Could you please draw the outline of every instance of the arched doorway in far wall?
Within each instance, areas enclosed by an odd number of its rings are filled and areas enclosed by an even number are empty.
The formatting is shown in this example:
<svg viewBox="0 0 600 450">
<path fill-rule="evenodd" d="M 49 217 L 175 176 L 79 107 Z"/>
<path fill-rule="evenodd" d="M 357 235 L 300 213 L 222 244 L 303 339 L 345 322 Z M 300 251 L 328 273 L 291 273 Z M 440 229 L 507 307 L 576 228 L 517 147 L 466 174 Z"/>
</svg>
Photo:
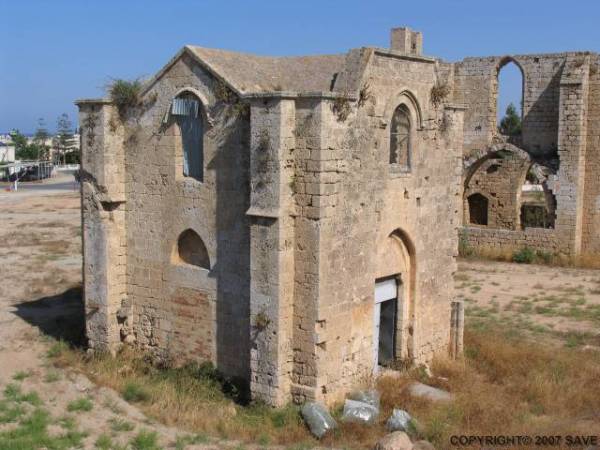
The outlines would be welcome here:
<svg viewBox="0 0 600 450">
<path fill-rule="evenodd" d="M 412 330 L 413 325 L 411 319 L 413 309 L 415 276 L 416 270 L 414 246 L 406 233 L 402 229 L 397 229 L 389 235 L 380 245 L 377 255 L 377 268 L 374 293 L 373 336 L 373 362 L 374 372 L 378 371 L 380 366 L 389 366 L 400 360 L 411 360 L 413 355 Z"/>
</svg>

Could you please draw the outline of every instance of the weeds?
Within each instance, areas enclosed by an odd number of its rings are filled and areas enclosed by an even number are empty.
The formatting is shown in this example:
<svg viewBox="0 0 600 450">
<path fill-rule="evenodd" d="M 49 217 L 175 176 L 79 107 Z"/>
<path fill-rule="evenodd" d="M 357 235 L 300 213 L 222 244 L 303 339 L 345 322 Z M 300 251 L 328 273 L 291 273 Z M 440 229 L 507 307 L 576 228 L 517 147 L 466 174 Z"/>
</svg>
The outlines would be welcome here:
<svg viewBox="0 0 600 450">
<path fill-rule="evenodd" d="M 149 393 L 144 387 L 139 384 L 135 382 L 128 382 L 124 387 L 122 391 L 122 395 L 125 400 L 132 403 L 142 402 L 147 401 L 150 397 Z"/>
<path fill-rule="evenodd" d="M 60 374 L 56 371 L 49 371 L 44 378 L 44 381 L 47 383 L 52 383 L 56 382 L 60 380 Z"/>
<path fill-rule="evenodd" d="M 70 412 L 78 412 L 76 411 L 88 412 L 93 409 L 93 402 L 89 398 L 83 397 L 76 400 L 69 402 L 66 409 Z"/>
<path fill-rule="evenodd" d="M 351 112 L 350 100 L 348 99 L 346 95 L 342 95 L 335 98 L 332 103 L 332 110 L 336 116 L 337 120 L 340 122 L 344 122 L 349 116 Z"/>
<path fill-rule="evenodd" d="M 114 446 L 114 444 L 110 436 L 106 434 L 101 434 L 97 439 L 95 443 L 96 448 L 100 450 L 111 450 Z"/>
<path fill-rule="evenodd" d="M 116 433 L 127 432 L 131 431 L 134 429 L 134 425 L 131 423 L 123 419 L 117 418 L 113 418 L 109 420 L 109 421 L 111 428 L 112 431 Z"/>
<path fill-rule="evenodd" d="M 430 99 L 432 104 L 436 107 L 443 103 L 449 94 L 450 90 L 449 86 L 445 83 L 437 83 L 431 88 L 430 95 Z"/>
<path fill-rule="evenodd" d="M 130 445 L 133 450 L 160 450 L 160 448 L 157 441 L 158 441 L 157 433 L 146 430 L 142 430 L 130 441 Z"/>
<path fill-rule="evenodd" d="M 21 381 L 31 376 L 33 374 L 29 371 L 19 371 L 12 376 L 13 380 L 17 381 Z"/>
<path fill-rule="evenodd" d="M 536 255 L 534 251 L 527 247 L 525 247 L 518 251 L 513 254 L 513 261 L 517 263 L 524 263 L 529 264 L 533 263 L 536 259 Z"/>
<path fill-rule="evenodd" d="M 467 236 L 462 232 L 459 241 L 459 256 L 469 259 L 486 259 L 498 261 L 541 264 L 551 266 L 588 268 L 595 269 L 600 268 L 600 256 L 590 254 L 571 256 L 556 254 L 541 250 L 536 250 L 526 247 L 517 249 L 509 248 L 501 248 L 493 246 L 487 246 L 483 245 L 475 247 L 469 245 Z"/>
<path fill-rule="evenodd" d="M 142 80 L 139 78 L 133 80 L 113 79 L 109 82 L 106 88 L 111 100 L 116 106 L 121 116 L 124 116 L 129 109 L 139 105 L 142 88 Z"/>
</svg>

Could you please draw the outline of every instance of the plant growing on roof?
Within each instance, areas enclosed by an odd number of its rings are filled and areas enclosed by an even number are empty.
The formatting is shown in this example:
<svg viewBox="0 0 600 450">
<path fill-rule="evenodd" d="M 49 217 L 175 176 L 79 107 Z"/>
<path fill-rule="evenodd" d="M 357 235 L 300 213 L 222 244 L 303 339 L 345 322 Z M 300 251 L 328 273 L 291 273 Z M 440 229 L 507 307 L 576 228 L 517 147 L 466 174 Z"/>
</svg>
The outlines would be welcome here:
<svg viewBox="0 0 600 450">
<path fill-rule="evenodd" d="M 107 86 L 107 90 L 109 94 L 111 101 L 116 105 L 120 115 L 124 116 L 128 109 L 132 108 L 139 105 L 141 92 L 143 84 L 140 78 L 133 79 L 135 80 L 113 79 Z"/>
<path fill-rule="evenodd" d="M 436 107 L 443 103 L 446 98 L 450 92 L 449 86 L 445 83 L 437 83 L 431 88 L 430 97 L 431 103 Z"/>
</svg>

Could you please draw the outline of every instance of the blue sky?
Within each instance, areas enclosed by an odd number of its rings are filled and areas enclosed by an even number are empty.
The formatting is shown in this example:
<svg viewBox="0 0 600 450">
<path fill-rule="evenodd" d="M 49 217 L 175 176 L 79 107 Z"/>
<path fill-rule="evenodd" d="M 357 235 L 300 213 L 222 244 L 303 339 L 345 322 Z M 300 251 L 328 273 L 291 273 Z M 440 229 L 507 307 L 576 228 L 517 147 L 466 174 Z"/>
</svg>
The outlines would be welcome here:
<svg viewBox="0 0 600 450">
<path fill-rule="evenodd" d="M 571 4 L 550 0 L 543 1 L 531 0 L 489 2 L 482 0 L 356 1 L 271 0 L 209 1 L 174 0 L 168 1 L 0 0 L 2 20 L 2 37 L 0 41 L 0 132 L 16 128 L 24 132 L 34 132 L 38 118 L 44 118 L 50 131 L 54 131 L 58 115 L 66 111 L 75 123 L 77 113 L 73 103 L 76 98 L 101 96 L 109 77 L 128 78 L 153 75 L 182 45 L 189 44 L 274 55 L 292 55 L 342 52 L 360 46 L 388 46 L 390 27 L 407 26 L 424 32 L 424 53 L 453 61 L 469 56 L 586 50 L 600 51 L 600 1 L 580 0 Z M 502 86 L 502 101 L 520 95 L 520 79 L 506 74 L 506 86 Z"/>
</svg>

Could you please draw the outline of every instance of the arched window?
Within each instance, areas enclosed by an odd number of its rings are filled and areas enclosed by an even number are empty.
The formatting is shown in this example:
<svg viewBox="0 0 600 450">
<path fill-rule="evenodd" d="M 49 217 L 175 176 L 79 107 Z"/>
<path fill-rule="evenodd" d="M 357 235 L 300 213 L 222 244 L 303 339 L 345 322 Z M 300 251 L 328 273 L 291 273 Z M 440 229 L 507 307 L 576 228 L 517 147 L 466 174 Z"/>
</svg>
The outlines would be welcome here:
<svg viewBox="0 0 600 450">
<path fill-rule="evenodd" d="M 171 113 L 175 118 L 180 130 L 181 139 L 183 154 L 183 175 L 187 177 L 191 177 L 203 182 L 204 163 L 203 152 L 203 138 L 204 132 L 202 112 L 202 105 L 199 99 L 194 95 L 190 93 L 183 93 L 173 100 Z"/>
<path fill-rule="evenodd" d="M 406 168 L 410 168 L 411 137 L 410 139 L 411 125 L 410 112 L 405 104 L 401 104 L 396 109 L 393 115 L 390 128 L 390 164 L 395 164 Z"/>
<path fill-rule="evenodd" d="M 510 137 L 521 135 L 522 130 L 523 108 L 524 78 L 521 67 L 513 60 L 509 58 L 505 58 L 499 65 L 497 76 L 497 96 L 496 100 L 497 128 L 500 134 Z"/>
<path fill-rule="evenodd" d="M 181 233 L 178 240 L 178 251 L 179 257 L 183 262 L 210 270 L 210 262 L 208 253 L 205 245 L 201 238 L 195 231 L 188 229 Z"/>
<path fill-rule="evenodd" d="M 488 199 L 484 195 L 477 193 L 468 196 L 469 218 L 471 224 L 482 225 L 488 225 Z"/>
</svg>

